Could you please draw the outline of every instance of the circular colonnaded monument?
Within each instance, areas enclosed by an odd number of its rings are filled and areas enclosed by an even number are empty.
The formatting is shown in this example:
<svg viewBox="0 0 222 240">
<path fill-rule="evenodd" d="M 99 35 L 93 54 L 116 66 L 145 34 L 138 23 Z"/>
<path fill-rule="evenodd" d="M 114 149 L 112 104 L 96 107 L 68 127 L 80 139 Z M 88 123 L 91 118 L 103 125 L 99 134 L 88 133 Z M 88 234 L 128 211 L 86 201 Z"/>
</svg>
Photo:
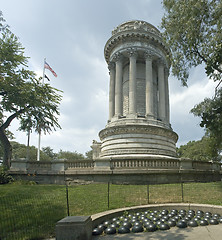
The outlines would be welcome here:
<svg viewBox="0 0 222 240">
<path fill-rule="evenodd" d="M 151 159 L 155 158 L 162 159 L 176 158 L 176 144 L 178 136 L 172 129 L 170 124 L 168 79 L 169 73 L 170 63 L 167 57 L 170 53 L 168 48 L 164 44 L 159 30 L 152 25 L 144 21 L 135 20 L 126 22 L 118 26 L 112 31 L 112 35 L 105 45 L 104 54 L 110 73 L 109 102 L 109 118 L 106 127 L 99 132 L 101 143 L 94 141 L 93 146 L 93 158 L 103 165 L 106 161 L 114 159 L 125 159 L 129 160 L 142 159 Z"/>
</svg>

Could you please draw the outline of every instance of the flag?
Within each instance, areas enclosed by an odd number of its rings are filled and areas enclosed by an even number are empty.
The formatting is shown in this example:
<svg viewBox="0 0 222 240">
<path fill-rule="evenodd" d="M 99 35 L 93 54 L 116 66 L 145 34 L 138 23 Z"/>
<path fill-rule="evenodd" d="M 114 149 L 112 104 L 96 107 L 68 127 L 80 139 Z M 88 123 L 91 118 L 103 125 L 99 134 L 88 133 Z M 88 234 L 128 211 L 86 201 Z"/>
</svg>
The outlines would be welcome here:
<svg viewBox="0 0 222 240">
<path fill-rule="evenodd" d="M 45 77 L 49 82 L 50 80 L 46 74 L 45 73 Z"/>
<path fill-rule="evenodd" d="M 45 60 L 44 67 L 49 70 L 50 70 L 55 77 L 57 77 L 57 75 L 54 71 Z"/>
</svg>

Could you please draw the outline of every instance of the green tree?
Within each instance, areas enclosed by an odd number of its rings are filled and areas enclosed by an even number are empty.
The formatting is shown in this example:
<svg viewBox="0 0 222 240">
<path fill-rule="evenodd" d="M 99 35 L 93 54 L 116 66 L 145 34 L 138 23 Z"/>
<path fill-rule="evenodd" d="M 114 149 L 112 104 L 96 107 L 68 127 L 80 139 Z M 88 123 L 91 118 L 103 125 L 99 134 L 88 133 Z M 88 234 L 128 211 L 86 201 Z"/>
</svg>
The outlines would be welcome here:
<svg viewBox="0 0 222 240">
<path fill-rule="evenodd" d="M 86 159 L 91 160 L 93 159 L 93 152 L 94 151 L 90 150 L 85 153 Z"/>
<path fill-rule="evenodd" d="M 84 160 L 85 159 L 84 155 L 75 151 L 76 152 L 67 151 L 63 151 L 61 149 L 57 155 L 57 158 L 60 159 L 66 159 L 70 161 L 80 160 Z"/>
<path fill-rule="evenodd" d="M 185 145 L 181 145 L 177 150 L 178 157 L 180 157 L 189 158 L 193 160 L 210 161 L 212 160 L 216 161 L 220 161 L 221 159 L 217 148 L 215 148 L 216 139 L 214 137 L 205 135 L 201 140 L 195 141 L 190 141 Z"/>
<path fill-rule="evenodd" d="M 43 147 L 42 150 L 42 152 L 50 158 L 50 160 L 53 160 L 55 158 L 56 154 L 54 153 L 52 148 L 48 146 L 47 147 Z"/>
<path fill-rule="evenodd" d="M 207 76 L 215 80 L 221 80 L 222 76 L 222 30 L 222 1 L 220 0 L 163 0 L 163 5 L 166 12 L 162 19 L 161 27 L 164 29 L 163 36 L 167 45 L 171 49 L 171 53 L 169 57 L 171 59 L 172 67 L 172 72 L 186 87 L 190 68 L 195 67 L 203 63 L 204 63 Z"/>
<path fill-rule="evenodd" d="M 49 133 L 60 126 L 58 122 L 59 108 L 58 108 L 61 98 L 60 91 L 52 87 L 48 84 L 42 84 L 40 80 L 36 79 L 35 73 L 27 69 L 28 58 L 24 56 L 24 49 L 16 36 L 10 31 L 8 26 L 4 24 L 4 20 L 0 11 L 0 36 L 1 34 L 0 43 L 0 117 L 1 121 L 0 130 L 0 140 L 4 150 L 3 164 L 9 169 L 12 155 L 12 148 L 9 140 L 6 131 L 9 126 L 14 119 L 20 120 L 20 130 L 26 131 L 31 128 L 38 132 Z"/>
<path fill-rule="evenodd" d="M 201 119 L 200 126 L 204 128 L 205 128 L 207 134 L 213 139 L 214 139 L 214 147 L 217 154 L 218 156 L 222 148 L 222 89 L 219 89 L 216 96 L 212 98 L 206 98 L 200 103 L 195 106 L 194 107 L 191 111 L 195 116 L 201 117 Z"/>
<path fill-rule="evenodd" d="M 27 157 L 27 146 L 25 144 L 21 144 L 15 141 L 11 141 L 12 151 L 12 158 L 15 159 L 26 159 Z M 37 159 L 37 148 L 34 146 L 30 146 L 29 149 L 29 160 L 34 161 Z M 44 150 L 44 147 L 41 152 L 41 161 L 51 161 L 52 159 L 52 157 L 48 155 L 48 152 Z"/>
</svg>

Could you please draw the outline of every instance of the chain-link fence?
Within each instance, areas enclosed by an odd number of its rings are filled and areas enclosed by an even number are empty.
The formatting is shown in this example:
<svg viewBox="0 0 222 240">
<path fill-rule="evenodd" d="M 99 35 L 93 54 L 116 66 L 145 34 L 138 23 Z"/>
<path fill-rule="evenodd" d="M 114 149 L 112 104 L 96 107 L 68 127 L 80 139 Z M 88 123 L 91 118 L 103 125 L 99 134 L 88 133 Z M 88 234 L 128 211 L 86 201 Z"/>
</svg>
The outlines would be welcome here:
<svg viewBox="0 0 222 240">
<path fill-rule="evenodd" d="M 68 215 L 90 215 L 110 209 L 157 203 L 164 203 L 183 202 L 213 204 L 222 205 L 222 182 L 215 182 L 213 183 L 186 183 L 155 185 L 118 185 L 109 183 L 82 185 L 67 185 L 62 186 L 54 185 L 22 185 L 10 184 L 0 186 L 0 239 L 3 240 L 43 239 L 55 236 L 55 226 L 56 222 Z"/>
</svg>

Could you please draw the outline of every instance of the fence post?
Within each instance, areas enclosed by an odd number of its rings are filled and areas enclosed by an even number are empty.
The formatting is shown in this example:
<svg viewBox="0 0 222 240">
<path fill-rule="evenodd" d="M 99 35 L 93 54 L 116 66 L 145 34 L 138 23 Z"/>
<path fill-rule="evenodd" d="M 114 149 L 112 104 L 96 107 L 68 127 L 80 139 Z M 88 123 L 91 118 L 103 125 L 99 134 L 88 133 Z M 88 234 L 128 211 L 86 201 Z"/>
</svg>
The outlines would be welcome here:
<svg viewBox="0 0 222 240">
<path fill-rule="evenodd" d="M 108 183 L 108 193 L 107 198 L 108 208 L 109 210 L 109 191 L 110 185 L 109 187 L 110 183 L 109 181 Z"/>
<path fill-rule="evenodd" d="M 147 184 L 147 202 L 149 205 L 149 192 L 150 194 L 149 189 L 149 184 Z"/>
<path fill-rule="evenodd" d="M 184 202 L 184 195 L 183 182 L 181 182 L 181 192 L 182 202 Z"/>
<path fill-rule="evenodd" d="M 64 179 L 66 187 L 66 196 L 67 210 L 67 216 L 70 216 L 69 209 L 69 197 L 68 188 L 67 181 L 65 177 L 65 170 L 64 173 Z"/>
</svg>

